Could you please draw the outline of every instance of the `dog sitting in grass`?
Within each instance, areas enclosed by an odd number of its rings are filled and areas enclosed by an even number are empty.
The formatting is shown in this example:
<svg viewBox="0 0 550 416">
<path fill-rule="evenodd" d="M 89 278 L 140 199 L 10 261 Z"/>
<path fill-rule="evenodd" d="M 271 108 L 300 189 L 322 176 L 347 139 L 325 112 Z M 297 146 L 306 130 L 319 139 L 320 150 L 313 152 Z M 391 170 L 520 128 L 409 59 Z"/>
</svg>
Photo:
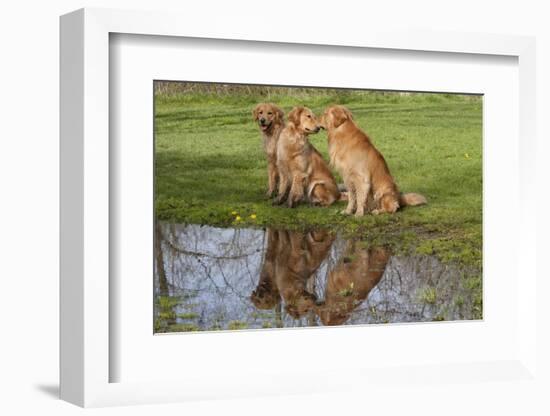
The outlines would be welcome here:
<svg viewBox="0 0 550 416">
<path fill-rule="evenodd" d="M 274 104 L 270 103 L 260 103 L 253 109 L 253 119 L 257 122 L 261 133 L 263 146 L 267 161 L 268 179 L 268 183 L 267 198 L 271 197 L 276 190 L 279 179 L 277 168 L 277 143 L 281 132 L 285 126 L 284 119 L 284 111 Z"/>
<path fill-rule="evenodd" d="M 401 194 L 390 172 L 387 164 L 381 153 L 375 148 L 367 134 L 363 132 L 355 122 L 351 113 L 346 107 L 336 105 L 326 109 L 319 123 L 328 131 L 328 145 L 331 165 L 335 167 L 341 175 L 348 192 L 348 205 L 343 213 L 350 215 L 363 216 L 368 207 L 373 206 L 372 214 L 395 213 L 401 206 L 413 206 L 427 203 L 426 198 L 419 194 L 413 193 Z"/>
<path fill-rule="evenodd" d="M 307 196 L 311 203 L 327 206 L 340 199 L 340 193 L 335 180 L 326 163 L 320 154 L 311 144 L 308 139 L 308 135 L 318 133 L 321 127 L 312 111 L 305 107 L 296 107 L 288 115 L 288 121 L 281 133 L 277 145 L 277 166 L 279 177 L 278 197 L 275 201 L 276 204 L 281 204 L 287 201 L 288 206 L 292 208 Z"/>
</svg>

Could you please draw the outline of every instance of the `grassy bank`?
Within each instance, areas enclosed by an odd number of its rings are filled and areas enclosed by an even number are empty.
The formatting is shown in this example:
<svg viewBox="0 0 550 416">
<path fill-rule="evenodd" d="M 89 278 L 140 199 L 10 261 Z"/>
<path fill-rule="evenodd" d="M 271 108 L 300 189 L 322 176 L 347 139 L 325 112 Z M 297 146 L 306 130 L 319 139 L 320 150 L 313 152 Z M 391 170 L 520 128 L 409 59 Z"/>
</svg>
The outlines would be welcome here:
<svg viewBox="0 0 550 416">
<path fill-rule="evenodd" d="M 157 94 L 155 98 L 156 196 L 156 215 L 158 219 L 187 223 L 196 223 L 223 226 L 283 227 L 290 228 L 330 227 L 345 233 L 392 245 L 397 250 L 436 255 L 442 260 L 461 263 L 481 270 L 482 228 L 482 103 L 480 97 L 436 94 L 406 94 L 305 89 L 297 91 L 270 89 L 265 91 L 243 87 L 228 94 L 215 93 L 187 93 Z M 272 100 L 288 112 L 294 105 L 305 105 L 318 113 L 330 104 L 344 104 L 352 111 L 358 123 L 371 137 L 375 145 L 384 155 L 401 191 L 425 194 L 429 202 L 427 206 L 403 209 L 394 215 L 366 216 L 359 219 L 338 214 L 346 204 L 340 203 L 328 208 L 316 208 L 304 204 L 295 209 L 273 206 L 264 196 L 266 188 L 266 164 L 257 127 L 252 120 L 251 111 L 255 103 Z M 309 139 L 327 157 L 326 133 L 322 132 Z"/>
</svg>

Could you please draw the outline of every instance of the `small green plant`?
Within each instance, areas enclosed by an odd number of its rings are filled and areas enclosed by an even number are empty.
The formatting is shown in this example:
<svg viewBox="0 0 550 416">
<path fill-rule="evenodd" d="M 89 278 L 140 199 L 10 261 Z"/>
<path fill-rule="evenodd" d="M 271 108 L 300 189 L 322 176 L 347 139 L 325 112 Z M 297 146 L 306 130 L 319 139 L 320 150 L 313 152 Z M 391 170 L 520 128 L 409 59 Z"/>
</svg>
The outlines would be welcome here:
<svg viewBox="0 0 550 416">
<path fill-rule="evenodd" d="M 345 297 L 351 296 L 353 294 L 354 284 L 352 281 L 349 286 L 339 291 L 338 292 L 339 295 Z"/>
<path fill-rule="evenodd" d="M 248 325 L 246 323 L 238 321 L 230 321 L 227 328 L 229 330 L 237 330 L 244 329 L 248 328 Z"/>
<path fill-rule="evenodd" d="M 179 313 L 175 316 L 177 316 L 177 318 L 187 320 L 196 319 L 198 316 L 198 314 L 192 312 L 189 312 L 185 313 Z"/>
<path fill-rule="evenodd" d="M 421 302 L 427 304 L 435 304 L 436 302 L 436 289 L 432 287 L 428 287 L 421 291 L 421 292 L 419 297 Z"/>
<path fill-rule="evenodd" d="M 168 332 L 192 332 L 199 331 L 200 329 L 197 325 L 193 324 L 189 324 L 185 323 L 187 324 L 175 324 L 171 325 L 167 328 Z"/>
<path fill-rule="evenodd" d="M 169 309 L 179 305 L 182 301 L 182 297 L 176 296 L 158 296 L 157 299 L 158 304 L 161 309 Z"/>
</svg>

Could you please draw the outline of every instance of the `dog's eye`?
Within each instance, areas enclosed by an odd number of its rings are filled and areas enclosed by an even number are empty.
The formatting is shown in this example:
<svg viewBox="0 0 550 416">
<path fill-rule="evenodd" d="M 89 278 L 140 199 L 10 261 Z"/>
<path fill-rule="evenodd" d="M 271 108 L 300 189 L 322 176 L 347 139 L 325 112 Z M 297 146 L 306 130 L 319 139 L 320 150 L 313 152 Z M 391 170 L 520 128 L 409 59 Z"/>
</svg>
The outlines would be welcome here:
<svg viewBox="0 0 550 416">
<path fill-rule="evenodd" d="M 311 115 L 307 115 L 308 118 L 311 118 Z"/>
<path fill-rule="evenodd" d="M 263 111 L 260 111 L 259 113 L 260 115 L 263 114 Z"/>
<path fill-rule="evenodd" d="M 268 115 L 272 115 L 273 113 L 272 112 L 268 112 Z"/>
</svg>

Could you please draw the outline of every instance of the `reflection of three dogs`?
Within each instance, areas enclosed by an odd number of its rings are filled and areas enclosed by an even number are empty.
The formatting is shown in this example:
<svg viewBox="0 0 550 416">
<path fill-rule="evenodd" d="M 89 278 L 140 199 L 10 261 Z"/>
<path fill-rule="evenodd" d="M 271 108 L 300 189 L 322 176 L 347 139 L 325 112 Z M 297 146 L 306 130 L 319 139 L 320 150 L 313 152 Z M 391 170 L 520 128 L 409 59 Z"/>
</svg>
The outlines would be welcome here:
<svg viewBox="0 0 550 416">
<path fill-rule="evenodd" d="M 349 241 L 343 255 L 337 263 L 328 273 L 323 301 L 319 301 L 313 290 L 308 287 L 308 283 L 330 251 L 335 236 L 326 231 L 296 232 L 267 229 L 267 247 L 258 284 L 250 299 L 258 309 L 272 309 L 284 301 L 287 313 L 295 319 L 302 318 L 307 312 L 316 314 L 324 325 L 341 325 L 351 317 L 352 313 L 362 302 L 381 279 L 390 256 L 389 250 L 382 247 L 365 248 L 360 241 Z"/>
<path fill-rule="evenodd" d="M 296 107 L 288 115 L 288 121 L 285 126 L 283 110 L 271 103 L 260 103 L 253 111 L 253 115 L 260 128 L 268 164 L 268 195 L 272 196 L 277 187 L 276 203 L 281 204 L 286 202 L 291 208 L 304 199 L 316 205 L 327 206 L 338 200 L 344 199 L 329 168 L 321 155 L 308 140 L 309 134 L 317 133 L 322 128 L 327 129 L 330 163 L 342 176 L 347 193 L 348 205 L 343 213 L 361 216 L 368 210 L 374 214 L 383 213 L 395 213 L 401 206 L 425 204 L 427 200 L 422 195 L 411 193 L 404 194 L 400 193 L 383 156 L 374 146 L 368 136 L 356 124 L 350 111 L 342 106 L 328 107 L 319 120 L 311 110 L 305 107 Z"/>
</svg>

